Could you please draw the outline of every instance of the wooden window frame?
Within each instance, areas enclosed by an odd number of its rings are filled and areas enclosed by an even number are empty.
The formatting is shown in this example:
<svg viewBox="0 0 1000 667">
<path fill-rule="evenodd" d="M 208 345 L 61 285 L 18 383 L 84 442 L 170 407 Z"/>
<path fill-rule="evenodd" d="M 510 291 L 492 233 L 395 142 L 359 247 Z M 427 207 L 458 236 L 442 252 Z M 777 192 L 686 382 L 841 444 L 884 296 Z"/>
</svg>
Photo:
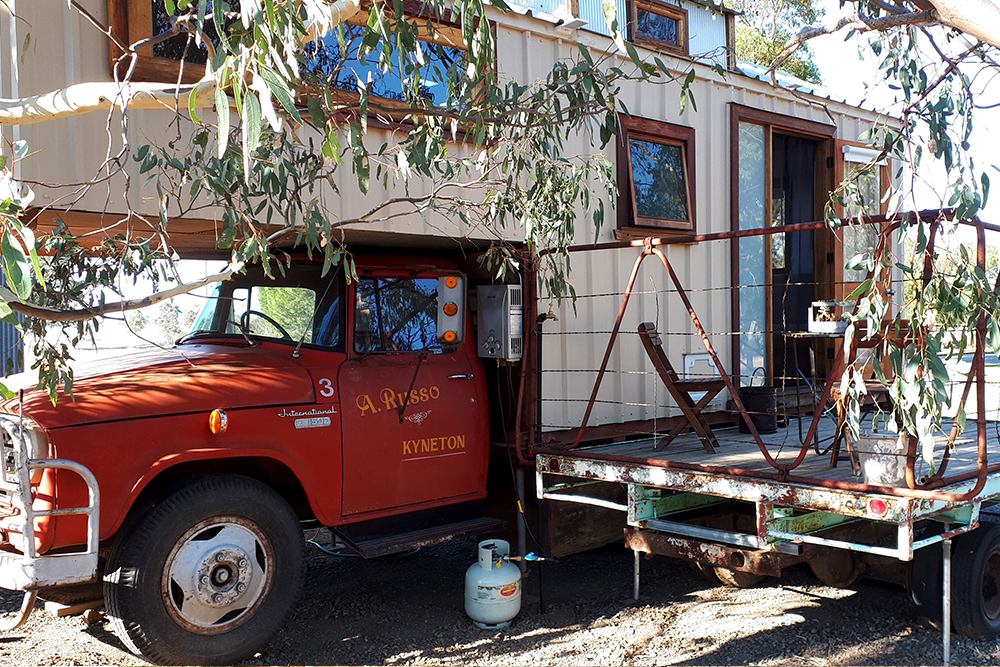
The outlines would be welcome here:
<svg viewBox="0 0 1000 667">
<path fill-rule="evenodd" d="M 115 38 L 127 46 L 152 36 L 152 0 L 108 0 L 109 25 Z M 153 46 L 149 45 L 137 52 L 139 57 L 132 77 L 132 81 L 147 81 L 167 83 L 176 83 L 179 76 L 182 83 L 195 83 L 203 77 L 205 69 L 204 65 L 192 62 L 183 62 L 183 72 L 181 72 L 181 61 L 153 56 Z M 129 65 L 128 59 L 122 59 L 125 54 L 112 43 L 110 50 L 110 63 L 113 74 L 117 65 L 119 77 L 123 77 Z"/>
<path fill-rule="evenodd" d="M 113 35 L 123 44 L 130 45 L 152 36 L 152 3 L 159 0 L 108 0 L 108 16 Z M 195 83 L 204 76 L 204 65 L 191 62 L 184 63 L 182 74 L 180 61 L 153 56 L 153 46 L 149 45 L 140 50 L 132 80 L 175 83 L 180 75 L 182 83 Z M 427 36 L 426 41 L 465 50 L 461 29 L 449 16 L 431 17 L 426 10 L 425 5 L 417 0 L 403 0 L 404 13 L 414 18 L 432 20 L 435 24 L 435 36 Z M 121 60 L 124 53 L 111 43 L 110 58 L 112 74 L 118 66 L 119 77 L 124 75 L 128 65 L 128 60 Z M 368 9 L 363 9 L 360 13 L 347 21 L 352 24 L 366 26 L 369 14 Z"/>
<path fill-rule="evenodd" d="M 696 232 L 696 205 L 695 132 L 694 128 L 658 121 L 621 115 L 619 119 L 620 130 L 617 145 L 617 181 L 619 185 L 616 238 L 623 240 L 655 236 L 686 235 Z M 631 162 L 630 139 L 637 139 L 660 144 L 681 146 L 684 169 L 684 180 L 688 220 L 671 220 L 638 216 Z"/>
<path fill-rule="evenodd" d="M 688 11 L 678 6 L 657 0 L 629 0 L 629 32 L 631 41 L 654 50 L 685 56 L 689 56 L 688 23 Z M 678 27 L 678 42 L 674 44 L 643 35 L 638 32 L 638 11 L 640 7 L 644 10 L 675 21 Z"/>
<path fill-rule="evenodd" d="M 468 51 L 463 39 L 461 27 L 451 21 L 450 17 L 438 18 L 431 18 L 425 10 L 420 10 L 421 5 L 407 1 L 404 4 L 404 12 L 411 18 L 434 23 L 434 35 L 430 34 L 423 25 L 418 25 L 418 39 L 427 43 L 440 45 L 464 51 Z M 381 112 L 390 119 L 395 120 L 397 110 L 405 114 L 413 110 L 404 101 L 372 95 L 371 99 L 376 100 Z M 360 94 L 352 91 L 337 90 L 330 92 L 334 99 L 348 104 L 358 101 Z M 359 13 L 347 20 L 346 23 L 357 26 L 366 26 L 370 15 L 369 9 L 362 9 Z M 376 127 L 381 126 L 387 129 L 396 129 L 400 124 L 393 122 L 379 122 L 374 113 L 369 119 L 368 124 Z M 494 59 L 494 71 L 497 65 Z M 491 30 L 495 27 L 491 24 Z"/>
</svg>

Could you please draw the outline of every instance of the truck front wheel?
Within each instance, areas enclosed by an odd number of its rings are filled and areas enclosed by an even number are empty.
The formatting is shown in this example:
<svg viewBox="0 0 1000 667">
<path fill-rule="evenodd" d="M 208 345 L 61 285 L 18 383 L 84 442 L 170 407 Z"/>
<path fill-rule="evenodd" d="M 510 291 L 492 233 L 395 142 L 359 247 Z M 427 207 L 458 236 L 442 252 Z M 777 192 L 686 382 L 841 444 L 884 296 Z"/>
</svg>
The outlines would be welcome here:
<svg viewBox="0 0 1000 667">
<path fill-rule="evenodd" d="M 131 515 L 119 532 L 109 557 L 105 579 L 105 604 L 117 636 L 134 652 L 159 664 L 231 664 L 255 652 L 270 639 L 292 607 L 302 583 L 302 535 L 297 517 L 281 496 L 261 482 L 237 475 L 215 475 L 192 478 L 175 487 L 170 493 Z"/>
</svg>

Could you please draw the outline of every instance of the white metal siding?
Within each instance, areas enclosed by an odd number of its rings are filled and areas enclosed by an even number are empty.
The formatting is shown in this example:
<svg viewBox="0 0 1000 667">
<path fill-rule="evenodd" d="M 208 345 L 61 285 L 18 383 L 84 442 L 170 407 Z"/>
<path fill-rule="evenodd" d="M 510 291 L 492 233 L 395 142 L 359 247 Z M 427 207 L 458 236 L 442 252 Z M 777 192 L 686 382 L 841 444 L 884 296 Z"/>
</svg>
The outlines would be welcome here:
<svg viewBox="0 0 1000 667">
<path fill-rule="evenodd" d="M 694 193 L 698 232 L 721 232 L 730 229 L 730 176 L 729 102 L 829 124 L 826 112 L 820 106 L 773 89 L 767 83 L 732 73 L 723 81 L 706 67 L 666 56 L 659 56 L 679 72 L 694 66 L 699 77 L 691 87 L 699 110 L 690 107 L 681 115 L 677 96 L 679 84 L 637 84 L 622 85 L 622 100 L 632 114 L 694 127 L 696 133 L 696 192 Z M 567 396 L 575 402 L 544 404 L 544 422 L 553 427 L 578 426 L 636 251 L 635 249 L 573 254 L 572 278 L 581 297 L 575 304 L 552 302 L 559 322 L 545 322 L 546 370 L 544 396 Z M 606 380 L 599 398 L 613 403 L 598 404 L 592 423 L 670 416 L 666 392 L 650 365 L 634 331 L 641 321 L 655 321 L 664 336 L 665 350 L 677 370 L 682 371 L 683 354 L 704 352 L 675 294 L 662 291 L 673 288 L 656 258 L 646 259 L 609 368 L 617 372 Z M 63 12 L 61 0 L 34 0 L 17 4 L 33 28 L 33 42 L 21 66 L 21 95 L 50 91 L 75 81 L 108 80 L 108 51 L 105 39 L 72 12 Z M 21 132 L 35 154 L 24 165 L 24 178 L 54 183 L 79 183 L 97 177 L 108 149 L 109 127 L 117 128 L 116 118 L 109 125 L 106 113 L 94 112 L 74 119 L 21 127 Z M 728 332 L 731 331 L 729 242 L 700 243 L 666 250 L 726 368 L 732 370 Z M 499 75 L 528 83 L 543 77 L 556 59 L 576 56 L 576 43 L 557 33 L 551 23 L 526 17 L 498 17 Z M 374 182 L 367 197 L 349 184 L 353 177 L 348 166 L 342 176 L 345 196 L 323 195 L 331 216 L 342 220 L 362 212 L 387 196 L 403 191 L 398 186 L 382 191 Z M 129 141 L 165 143 L 176 138 L 171 112 L 135 112 L 130 115 Z M 371 227 L 402 234 L 439 237 L 471 234 L 459 224 L 436 217 L 417 217 Z M 73 206 L 79 210 L 122 212 L 123 177 L 96 186 Z M 874 113 L 830 101 L 840 138 L 855 139 L 877 118 Z M 614 202 L 606 202 L 607 222 L 596 234 L 589 215 L 578 218 L 576 243 L 613 240 Z M 155 213 L 155 189 L 141 186 L 145 179 L 131 160 L 126 167 L 132 176 L 131 203 L 136 209 Z M 690 9 L 692 38 L 724 41 L 724 21 L 696 18 L 700 13 Z M 608 38 L 583 30 L 577 34 L 596 53 L 615 48 Z M 38 190 L 39 203 L 73 203 L 70 190 Z M 583 154 L 595 149 L 581 137 L 567 143 L 568 153 Z M 100 19 L 107 13 L 104 0 L 88 0 L 85 4 Z M 0 63 L 4 94 L 9 94 L 10 62 Z M 581 15 L 598 10 L 596 0 L 581 1 Z M 375 133 L 369 139 L 372 149 L 391 136 Z M 615 159 L 614 145 L 603 151 L 612 162 Z M 114 130 L 110 132 L 113 153 L 119 143 Z M 489 234 L 473 230 L 472 237 L 488 238 Z M 411 184 L 411 192 L 420 193 L 420 184 Z M 205 110 L 206 120 L 212 121 L 212 112 Z M 597 25 L 595 13 L 588 29 Z"/>
</svg>

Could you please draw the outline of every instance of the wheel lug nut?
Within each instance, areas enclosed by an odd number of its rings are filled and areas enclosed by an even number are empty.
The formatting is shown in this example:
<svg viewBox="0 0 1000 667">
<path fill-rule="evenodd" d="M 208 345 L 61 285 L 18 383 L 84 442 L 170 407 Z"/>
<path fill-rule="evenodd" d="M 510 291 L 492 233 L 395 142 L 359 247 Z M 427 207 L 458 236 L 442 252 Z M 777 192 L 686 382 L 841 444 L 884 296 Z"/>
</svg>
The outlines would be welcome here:
<svg viewBox="0 0 1000 667">
<path fill-rule="evenodd" d="M 213 601 L 217 603 L 222 601 L 222 595 L 217 593 L 218 594 L 213 595 Z"/>
<path fill-rule="evenodd" d="M 202 584 L 206 585 L 209 584 L 210 580 L 208 576 L 202 576 L 200 580 Z"/>
<path fill-rule="evenodd" d="M 224 560 L 224 556 L 222 553 L 218 553 L 217 555 L 216 553 L 215 559 L 217 562 L 221 562 Z"/>
<path fill-rule="evenodd" d="M 241 593 L 245 591 L 246 587 L 246 585 L 242 583 L 241 583 L 237 585 L 237 591 Z"/>
<path fill-rule="evenodd" d="M 247 560 L 241 558 L 238 562 L 239 567 L 241 568 L 245 568 L 248 564 Z"/>
</svg>

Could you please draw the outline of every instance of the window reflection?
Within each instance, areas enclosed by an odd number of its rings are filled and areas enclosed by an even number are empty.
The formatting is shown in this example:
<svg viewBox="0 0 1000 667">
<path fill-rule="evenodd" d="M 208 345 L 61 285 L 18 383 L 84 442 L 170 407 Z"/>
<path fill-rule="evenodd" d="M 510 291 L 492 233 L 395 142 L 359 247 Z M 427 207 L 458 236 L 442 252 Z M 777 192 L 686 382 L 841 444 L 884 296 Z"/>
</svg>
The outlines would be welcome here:
<svg viewBox="0 0 1000 667">
<path fill-rule="evenodd" d="M 683 148 L 678 144 L 669 144 L 637 139 L 629 139 L 637 212 L 638 216 L 643 217 L 670 220 L 688 220 L 687 192 L 685 182 Z"/>
<path fill-rule="evenodd" d="M 862 214 L 871 215 L 880 213 L 881 185 L 880 168 L 847 161 L 848 179 L 852 180 L 845 197 L 845 217 L 854 218 Z M 859 255 L 872 252 L 878 243 L 880 230 L 877 225 L 844 225 L 843 232 L 844 254 L 845 263 L 851 264 L 853 259 Z M 843 279 L 847 282 L 861 282 L 867 277 L 868 268 L 851 269 L 845 267 Z"/>
<path fill-rule="evenodd" d="M 418 351 L 437 345 L 437 339 L 438 279 L 384 278 L 359 278 L 356 290 L 355 323 L 355 350 L 360 353 L 401 351 Z"/>
<path fill-rule="evenodd" d="M 404 57 L 398 48 L 390 55 L 391 69 L 385 71 L 380 64 L 384 54 L 385 42 L 380 42 L 376 49 L 362 58 L 359 53 L 366 28 L 346 23 L 344 27 L 344 40 L 342 45 L 336 33 L 329 35 L 323 40 L 312 42 L 306 46 L 304 72 L 314 75 L 329 83 L 331 87 L 348 92 L 357 92 L 360 84 L 367 88 L 371 96 L 387 99 L 405 101 L 415 91 L 418 98 L 436 105 L 444 105 L 449 97 L 449 81 L 464 68 L 465 52 L 458 48 L 421 40 L 416 40 L 417 60 Z"/>
</svg>

